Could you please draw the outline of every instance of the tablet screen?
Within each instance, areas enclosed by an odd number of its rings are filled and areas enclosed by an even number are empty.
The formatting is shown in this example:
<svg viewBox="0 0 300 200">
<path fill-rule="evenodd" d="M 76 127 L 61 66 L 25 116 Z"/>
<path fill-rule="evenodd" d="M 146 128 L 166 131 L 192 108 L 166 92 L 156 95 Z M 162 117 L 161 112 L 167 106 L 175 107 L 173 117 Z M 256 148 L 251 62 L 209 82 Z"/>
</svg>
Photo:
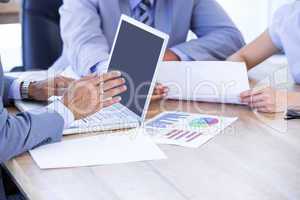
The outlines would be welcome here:
<svg viewBox="0 0 300 200">
<path fill-rule="evenodd" d="M 164 43 L 164 39 L 126 21 L 122 21 L 120 26 L 119 33 L 116 40 L 109 65 L 109 71 L 113 70 L 117 70 L 121 71 L 123 76 L 126 80 L 127 92 L 121 95 L 122 99 L 121 103 L 142 118 L 143 111 L 147 100 L 148 93 L 151 92 L 150 88 Z"/>
</svg>

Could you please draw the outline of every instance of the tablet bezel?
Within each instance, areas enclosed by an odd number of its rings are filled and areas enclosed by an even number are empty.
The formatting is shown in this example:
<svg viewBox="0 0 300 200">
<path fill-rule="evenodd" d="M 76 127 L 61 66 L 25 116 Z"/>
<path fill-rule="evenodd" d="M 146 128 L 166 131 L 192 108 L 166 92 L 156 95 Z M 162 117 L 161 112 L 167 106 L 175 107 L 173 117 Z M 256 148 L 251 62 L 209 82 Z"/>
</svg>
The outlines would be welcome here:
<svg viewBox="0 0 300 200">
<path fill-rule="evenodd" d="M 125 22 L 129 23 L 137 27 L 154 35 L 162 39 L 163 39 L 163 44 L 161 49 L 160 54 L 153 77 L 151 83 L 144 107 L 143 109 L 142 116 L 139 116 L 140 118 L 141 123 L 144 123 L 149 106 L 156 82 L 157 75 L 158 73 L 158 69 L 163 59 L 168 43 L 169 39 L 169 35 L 142 23 L 126 15 L 122 14 L 119 22 L 116 34 L 114 39 L 109 58 L 109 67 L 110 65 L 113 53 L 117 40 L 120 30 L 122 23 Z M 138 116 L 136 113 L 135 114 Z"/>
</svg>

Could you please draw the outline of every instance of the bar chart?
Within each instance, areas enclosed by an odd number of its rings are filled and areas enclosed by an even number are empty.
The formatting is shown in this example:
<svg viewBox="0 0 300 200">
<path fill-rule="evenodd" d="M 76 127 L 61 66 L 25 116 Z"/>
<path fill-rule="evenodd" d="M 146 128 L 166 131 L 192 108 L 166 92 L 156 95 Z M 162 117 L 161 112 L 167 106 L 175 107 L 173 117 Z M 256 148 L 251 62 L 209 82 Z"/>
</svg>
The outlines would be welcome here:
<svg viewBox="0 0 300 200">
<path fill-rule="evenodd" d="M 203 135 L 202 133 L 189 131 L 177 130 L 173 130 L 165 134 L 165 137 L 168 139 L 180 140 L 184 140 L 186 142 L 191 142 L 195 140 L 201 136 L 202 135 Z"/>
<path fill-rule="evenodd" d="M 181 121 L 188 118 L 190 116 L 189 114 L 179 113 L 167 113 L 165 114 L 160 116 L 154 120 L 148 123 L 147 126 L 149 126 L 155 128 L 166 128 L 170 127 L 175 124 L 176 124 Z"/>
<path fill-rule="evenodd" d="M 197 148 L 204 144 L 208 141 L 213 138 L 219 133 L 238 119 L 236 118 L 224 117 L 218 116 L 214 116 L 201 114 L 197 114 L 177 112 L 164 112 L 146 123 L 146 128 L 149 129 L 149 133 L 158 143 L 163 144 L 170 144 L 193 148 Z"/>
<path fill-rule="evenodd" d="M 214 117 L 202 116 L 198 116 L 194 114 L 178 113 L 166 113 L 164 114 L 159 116 L 154 120 L 151 121 L 147 123 L 147 127 L 148 126 L 155 128 L 159 128 L 163 129 L 168 128 L 175 128 L 175 127 L 183 129 L 191 129 L 196 130 L 206 129 L 213 126 L 218 125 L 220 121 L 218 118 Z"/>
</svg>

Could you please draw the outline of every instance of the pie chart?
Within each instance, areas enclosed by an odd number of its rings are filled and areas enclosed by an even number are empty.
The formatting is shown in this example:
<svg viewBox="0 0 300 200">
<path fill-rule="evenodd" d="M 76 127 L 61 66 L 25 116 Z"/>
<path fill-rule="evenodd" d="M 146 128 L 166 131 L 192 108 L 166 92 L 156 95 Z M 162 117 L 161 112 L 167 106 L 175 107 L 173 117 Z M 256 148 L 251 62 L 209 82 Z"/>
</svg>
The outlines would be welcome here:
<svg viewBox="0 0 300 200">
<path fill-rule="evenodd" d="M 215 125 L 219 123 L 219 120 L 217 118 L 213 118 L 207 117 L 205 118 L 200 118 L 194 119 L 189 123 L 190 127 L 195 128 L 207 128 L 211 126 Z"/>
</svg>

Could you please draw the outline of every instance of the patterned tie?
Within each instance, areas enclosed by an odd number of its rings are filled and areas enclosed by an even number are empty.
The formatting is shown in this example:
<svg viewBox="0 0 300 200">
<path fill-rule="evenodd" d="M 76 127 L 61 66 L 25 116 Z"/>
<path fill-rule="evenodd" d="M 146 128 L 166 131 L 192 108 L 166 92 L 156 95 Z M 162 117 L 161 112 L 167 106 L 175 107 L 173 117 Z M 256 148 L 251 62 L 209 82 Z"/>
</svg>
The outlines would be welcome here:
<svg viewBox="0 0 300 200">
<path fill-rule="evenodd" d="M 135 9 L 134 11 L 135 15 L 135 19 L 136 19 L 141 22 L 150 26 L 152 26 L 154 22 L 153 15 L 152 17 L 151 11 L 152 13 L 153 3 L 152 4 L 151 0 L 141 0 L 141 1 Z"/>
</svg>

